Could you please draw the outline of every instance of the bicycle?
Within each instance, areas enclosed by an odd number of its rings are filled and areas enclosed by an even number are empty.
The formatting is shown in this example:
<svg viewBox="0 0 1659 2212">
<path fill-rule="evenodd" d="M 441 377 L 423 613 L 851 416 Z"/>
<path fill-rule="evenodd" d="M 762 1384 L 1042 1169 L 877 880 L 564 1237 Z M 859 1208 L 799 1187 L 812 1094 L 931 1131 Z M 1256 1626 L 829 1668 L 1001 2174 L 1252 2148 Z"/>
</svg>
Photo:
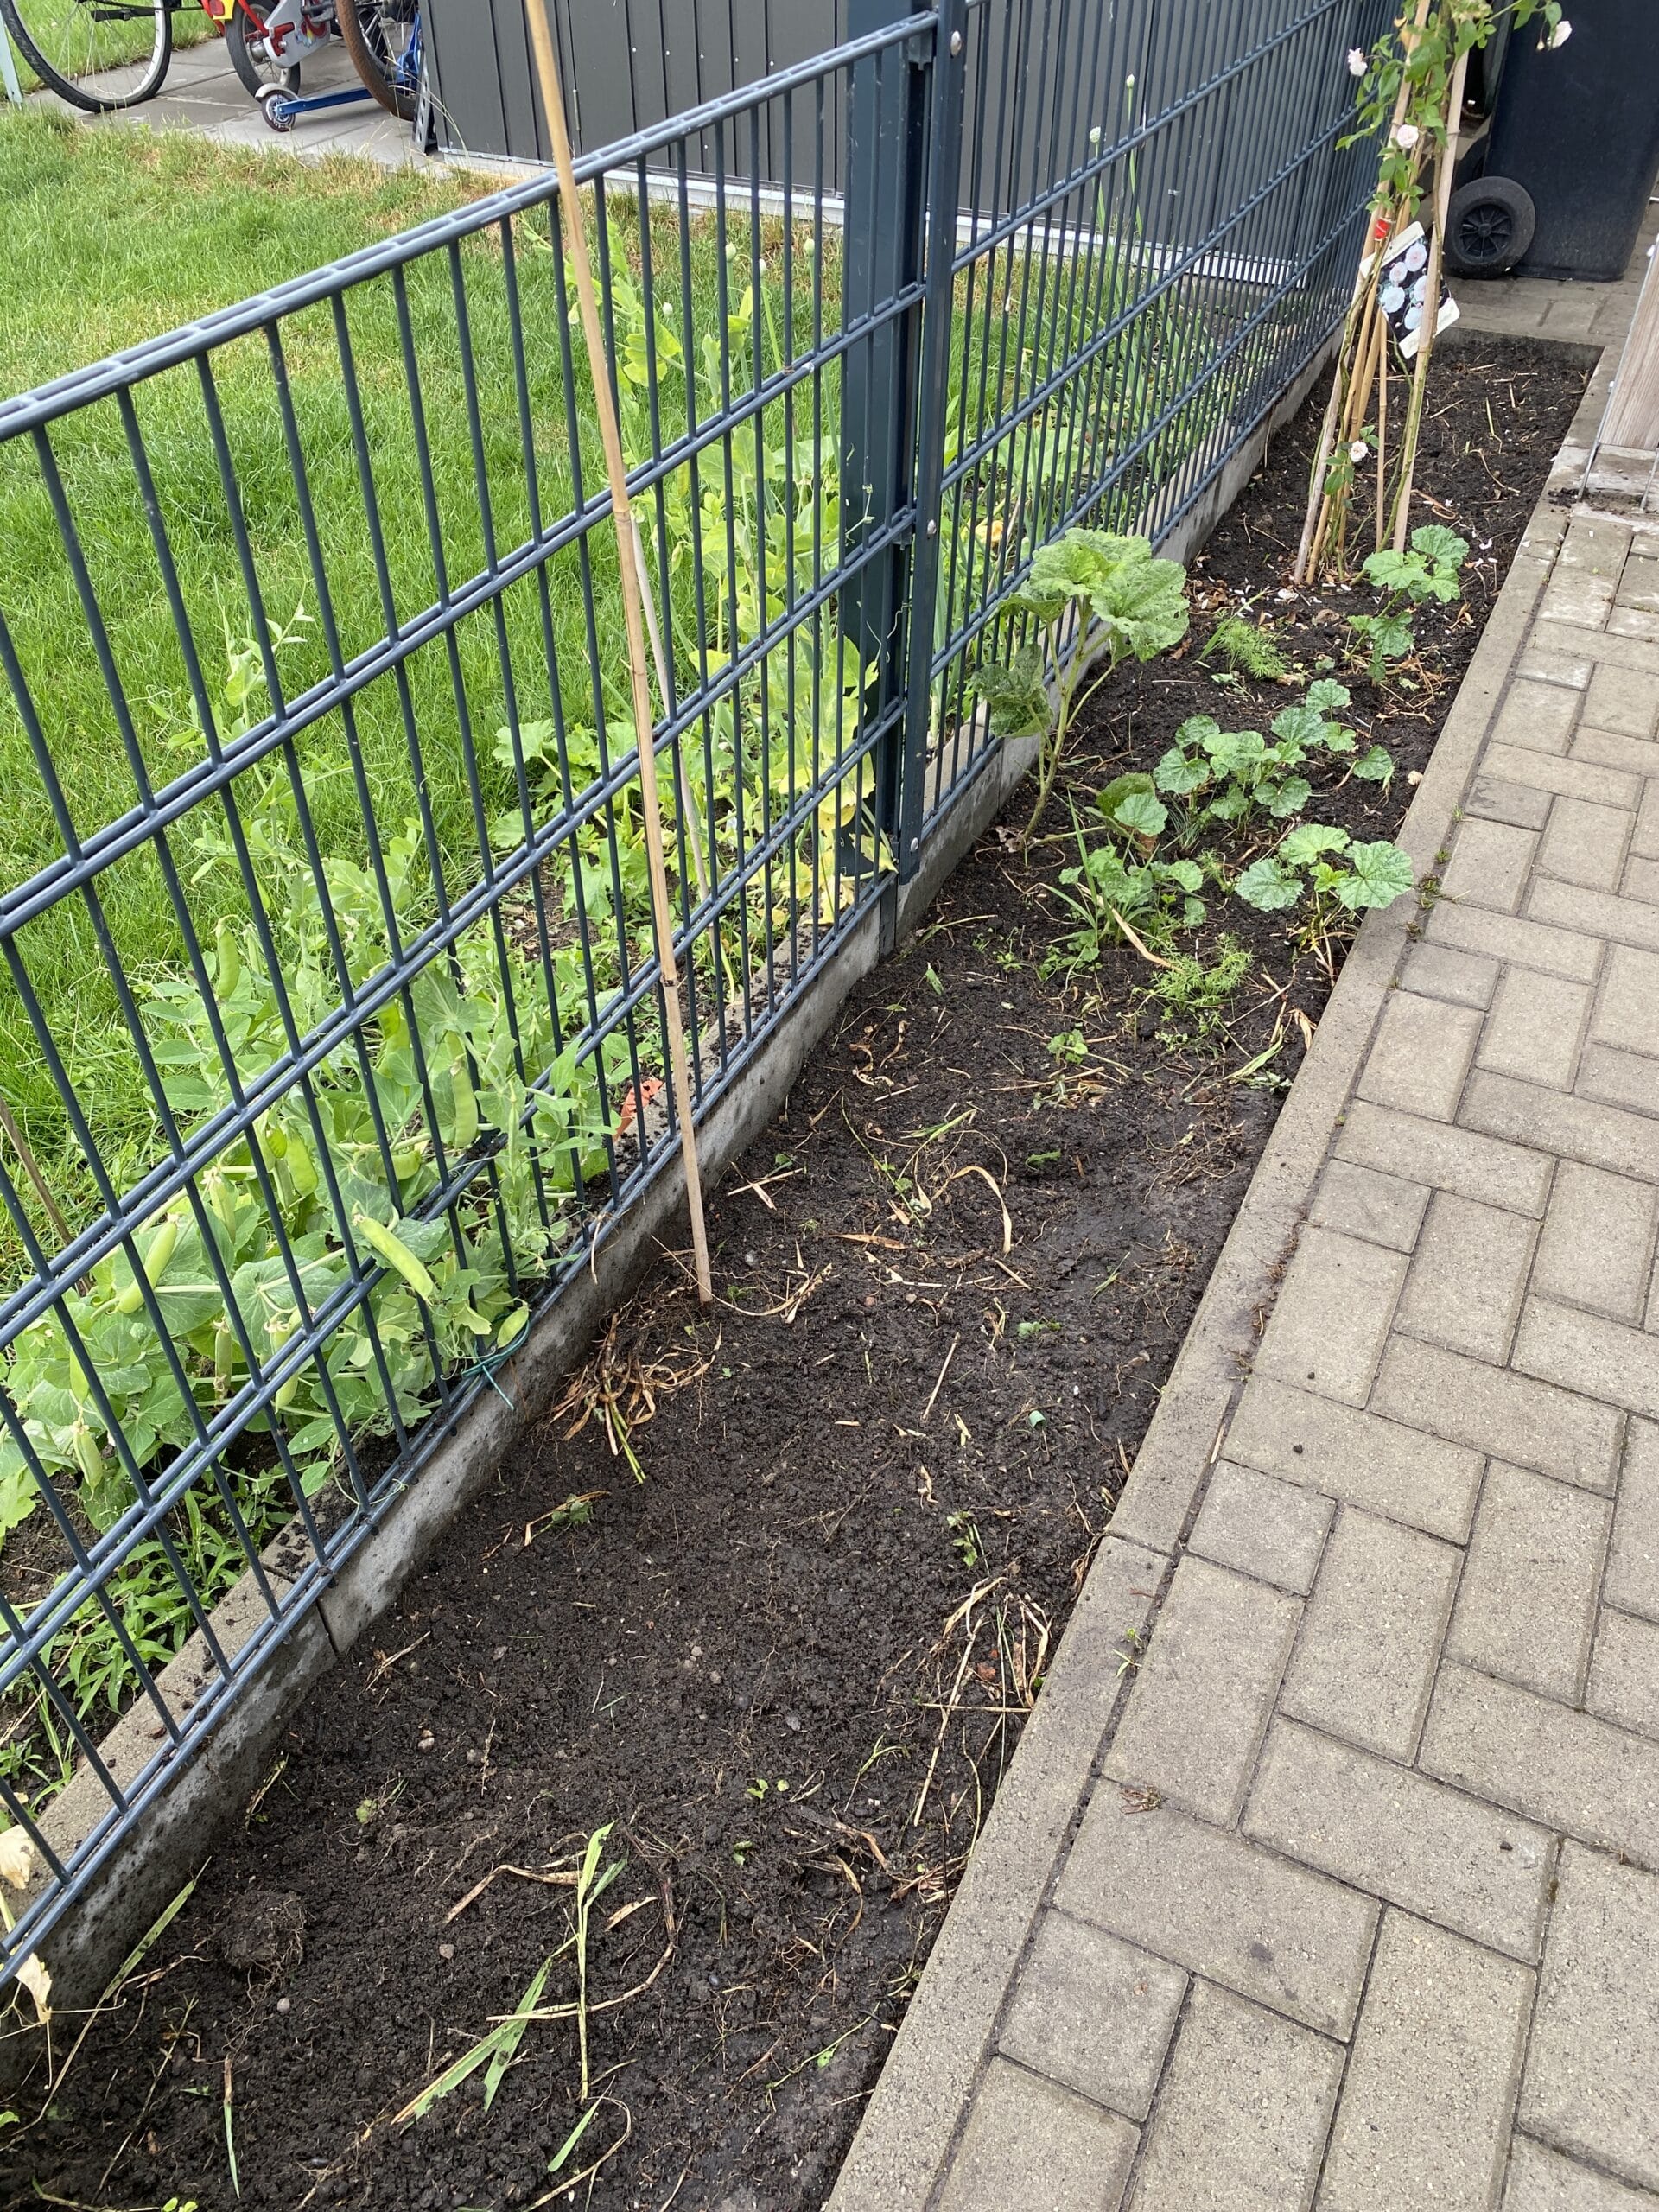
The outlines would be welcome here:
<svg viewBox="0 0 1659 2212">
<path fill-rule="evenodd" d="M 225 36 L 229 60 L 243 86 L 264 105 L 272 95 L 292 96 L 298 88 L 301 60 L 338 32 L 366 90 L 392 112 L 412 118 L 418 97 L 420 29 L 418 0 L 359 0 L 339 10 L 330 0 L 199 0 L 204 12 Z M 165 80 L 174 49 L 173 17 L 195 7 L 198 0 L 0 0 L 0 19 L 41 84 L 84 112 L 106 113 L 134 106 L 156 95 Z"/>
</svg>

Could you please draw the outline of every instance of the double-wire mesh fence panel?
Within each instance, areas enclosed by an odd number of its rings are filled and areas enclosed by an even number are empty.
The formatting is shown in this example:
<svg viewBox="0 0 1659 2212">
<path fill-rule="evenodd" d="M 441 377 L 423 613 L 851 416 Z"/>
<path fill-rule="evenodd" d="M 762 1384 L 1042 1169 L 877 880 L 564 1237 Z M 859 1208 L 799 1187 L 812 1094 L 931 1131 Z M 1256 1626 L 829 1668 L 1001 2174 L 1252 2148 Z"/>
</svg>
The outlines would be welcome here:
<svg viewBox="0 0 1659 2212">
<path fill-rule="evenodd" d="M 1173 0 L 964 0 L 960 212 L 950 281 L 951 343 L 936 416 L 923 433 L 939 465 L 938 582 L 931 615 L 931 728 L 939 759 L 913 806 L 931 810 L 973 769 L 990 739 L 970 687 L 978 657 L 1005 649 L 1004 604 L 1037 546 L 1077 523 L 1161 538 L 1177 525 L 1314 353 L 1348 305 L 1375 152 L 1338 143 L 1352 130 L 1352 87 L 1344 54 L 1380 36 L 1391 13 L 1379 0 L 1231 0 L 1193 9 Z"/>
<path fill-rule="evenodd" d="M 0 408 L 0 746 L 7 766 L 0 890 L 0 1820 L 29 1832 L 44 1873 L 0 1946 L 0 1981 L 15 1973 L 482 1392 L 506 1390 L 526 1331 L 676 1150 L 612 517 L 564 248 L 571 211 L 543 176 Z M 846 43 L 586 156 L 581 166 L 639 541 L 656 606 L 657 750 L 696 1111 L 734 1083 L 785 1007 L 918 853 L 937 807 L 988 757 L 969 685 L 1035 547 L 1077 518 L 1157 531 L 1177 521 L 1327 336 L 1344 308 L 1365 201 L 1358 156 L 1341 152 L 1347 48 L 1381 28 L 1382 0 L 976 0 L 914 11 L 849 0 Z"/>
</svg>

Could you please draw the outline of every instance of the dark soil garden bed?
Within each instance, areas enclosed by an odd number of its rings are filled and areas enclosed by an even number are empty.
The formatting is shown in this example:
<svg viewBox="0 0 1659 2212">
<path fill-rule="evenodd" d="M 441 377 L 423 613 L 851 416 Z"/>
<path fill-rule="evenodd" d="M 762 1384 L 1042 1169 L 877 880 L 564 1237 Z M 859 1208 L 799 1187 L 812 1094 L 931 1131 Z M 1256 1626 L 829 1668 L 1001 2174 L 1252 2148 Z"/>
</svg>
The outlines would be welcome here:
<svg viewBox="0 0 1659 2212">
<path fill-rule="evenodd" d="M 559 1420 L 523 1440 L 398 1605 L 296 1714 L 271 1773 L 35 2126 L 9 2140 L 10 2202 L 232 2205 L 262 2208 L 330 2203 L 415 2212 L 531 2205 L 623 2141 L 591 2185 L 595 2206 L 791 2212 L 824 2199 L 1210 1271 L 1331 984 L 1319 957 L 1292 950 L 1283 918 L 1216 899 L 1201 944 L 1229 931 L 1253 957 L 1223 1032 L 1201 1046 L 1171 1045 L 1144 990 L 1155 971 L 1128 948 L 1071 981 L 1039 972 L 1059 924 L 1049 889 L 1074 855 L 1059 803 L 1027 857 L 1007 827 L 987 836 L 908 949 L 868 979 L 810 1062 L 782 1117 L 725 1180 L 709 1210 L 720 1303 L 705 1319 L 671 1256 L 622 1315 Z M 1584 385 L 1583 366 L 1559 349 L 1469 340 L 1436 364 L 1419 480 L 1431 513 L 1471 540 L 1466 602 L 1420 619 L 1416 688 L 1380 699 L 1354 677 L 1353 720 L 1397 758 L 1392 791 L 1351 782 L 1316 801 L 1317 815 L 1371 839 L 1396 828 Z M 1122 673 L 1098 698 L 1070 775 L 1080 803 L 1124 766 L 1149 766 L 1188 715 L 1262 728 L 1293 692 L 1217 685 L 1198 651 L 1217 617 L 1248 594 L 1306 673 L 1342 650 L 1351 594 L 1281 596 L 1299 527 L 1313 410 L 1294 424 L 1193 567 L 1194 630 L 1179 658 Z M 481 2070 L 413 2122 L 398 2117 L 421 2088 L 512 2008 L 567 1936 L 584 1840 L 608 1822 L 605 1857 L 627 1862 L 590 1914 L 587 2099 L 574 2017 L 530 2024 L 487 2111 Z M 543 2005 L 571 2005 L 577 1972 L 567 1949 L 546 1978 Z M 618 1411 L 644 1480 L 607 1439 L 604 1404 Z M 556 2175 L 548 2166 L 594 2099 L 605 2100 Z"/>
</svg>

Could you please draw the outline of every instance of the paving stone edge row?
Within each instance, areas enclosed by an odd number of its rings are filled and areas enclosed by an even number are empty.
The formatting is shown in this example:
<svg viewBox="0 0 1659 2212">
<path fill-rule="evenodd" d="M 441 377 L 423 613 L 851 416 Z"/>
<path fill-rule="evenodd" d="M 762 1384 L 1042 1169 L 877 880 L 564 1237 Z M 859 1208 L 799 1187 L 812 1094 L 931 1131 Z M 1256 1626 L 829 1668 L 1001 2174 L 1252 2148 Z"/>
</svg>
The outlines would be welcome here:
<svg viewBox="0 0 1659 2212">
<path fill-rule="evenodd" d="M 950 2158 L 998 2018 L 1058 1863 L 1123 1707 L 1123 1688 L 1107 1700 L 1106 1645 L 1157 1611 L 1201 1502 L 1257 1342 L 1257 1316 L 1273 1303 L 1282 1265 L 1312 1203 L 1315 1185 L 1421 914 L 1414 901 L 1367 915 L 1220 1255 L 1053 1665 L 827 2205 L 825 2212 L 923 2212 Z M 1420 876 L 1433 874 L 1534 620 L 1568 521 L 1551 495 L 1599 421 L 1615 349 L 1605 354 L 1565 442 L 1556 472 L 1535 510 L 1398 836 Z"/>
</svg>

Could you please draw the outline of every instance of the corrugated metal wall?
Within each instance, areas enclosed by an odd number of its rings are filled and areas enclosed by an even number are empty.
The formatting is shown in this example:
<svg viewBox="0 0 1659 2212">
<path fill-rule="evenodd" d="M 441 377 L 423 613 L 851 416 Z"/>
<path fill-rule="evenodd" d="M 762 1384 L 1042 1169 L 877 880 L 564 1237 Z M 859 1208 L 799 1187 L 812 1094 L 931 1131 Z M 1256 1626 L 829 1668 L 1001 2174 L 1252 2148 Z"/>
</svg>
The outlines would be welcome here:
<svg viewBox="0 0 1659 2212">
<path fill-rule="evenodd" d="M 597 149 L 833 47 L 845 35 L 847 0 L 553 0 L 566 97 L 578 151 Z M 455 149 L 529 160 L 550 158 L 536 94 L 524 0 L 423 0 L 429 60 L 449 144 Z"/>
</svg>

